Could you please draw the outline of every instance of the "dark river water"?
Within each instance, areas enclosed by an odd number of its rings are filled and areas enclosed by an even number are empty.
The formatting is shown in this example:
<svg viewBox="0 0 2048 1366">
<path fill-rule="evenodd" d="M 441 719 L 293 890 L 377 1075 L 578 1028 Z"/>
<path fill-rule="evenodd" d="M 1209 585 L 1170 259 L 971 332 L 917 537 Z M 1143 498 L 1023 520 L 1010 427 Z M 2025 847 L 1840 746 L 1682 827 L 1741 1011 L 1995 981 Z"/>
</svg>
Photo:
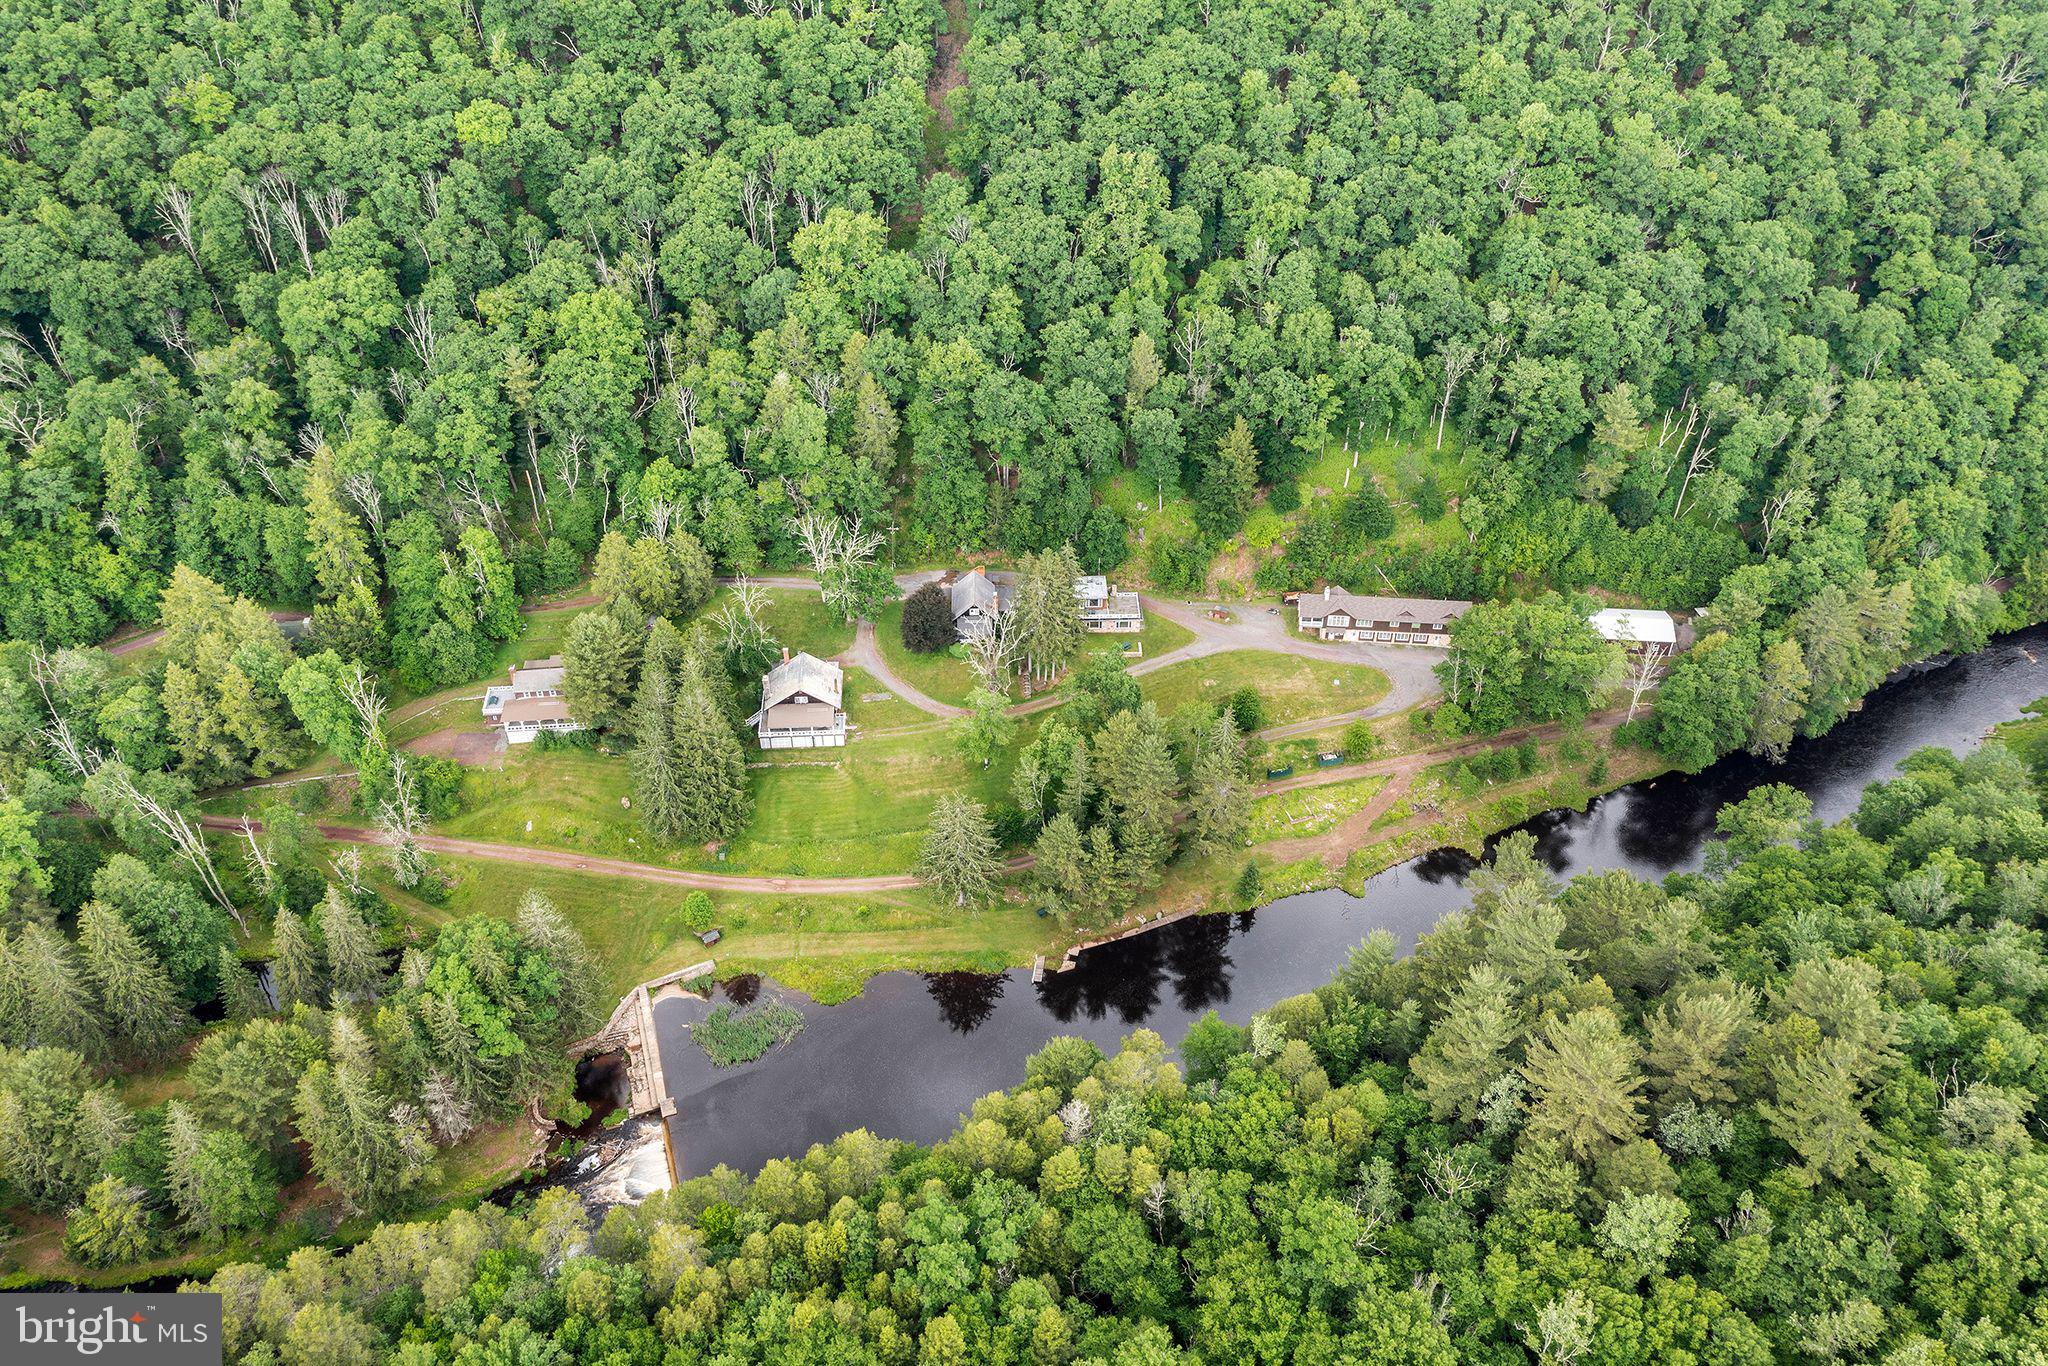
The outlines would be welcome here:
<svg viewBox="0 0 2048 1366">
<path fill-rule="evenodd" d="M 1146 1026 L 1176 1044 L 1188 1025 L 1210 1007 L 1238 1024 L 1277 1001 L 1328 982 L 1350 948 L 1376 927 L 1393 931 L 1404 949 L 1464 899 L 1462 881 L 1475 865 L 1463 852 L 1438 851 L 1374 876 L 1357 897 L 1333 889 L 1290 897 L 1247 914 L 1194 917 L 1082 954 L 1076 967 L 1034 985 L 1027 970 L 997 975 L 888 973 L 871 980 L 861 997 L 832 1008 L 747 980 L 722 989 L 744 999 L 757 990 L 771 991 L 804 1009 L 808 1025 L 795 1039 L 752 1064 L 716 1071 L 684 1027 L 711 1007 L 695 998 L 659 1000 L 654 1009 L 666 1081 L 679 1110 L 669 1121 L 677 1162 L 686 1177 L 723 1163 L 747 1171 L 859 1127 L 887 1137 L 929 1142 L 946 1136 L 977 1097 L 1021 1082 L 1023 1060 L 1054 1035 L 1080 1035 L 1110 1050 L 1130 1030 Z M 1997 639 L 1980 654 L 1921 669 L 1887 683 L 1827 737 L 1797 743 L 1782 765 L 1735 756 L 1694 777 L 1669 776 L 1618 790 L 1580 812 L 1545 812 L 1520 826 L 1536 836 L 1539 852 L 1561 878 L 1618 867 L 1648 879 L 1697 866 L 1711 837 L 1715 810 L 1762 783 L 1783 782 L 1807 792 L 1820 818 L 1834 822 L 1852 811 L 1863 789 L 1920 746 L 1972 749 L 1993 724 L 2019 716 L 2024 703 L 2048 693 L 2048 627 Z"/>
</svg>

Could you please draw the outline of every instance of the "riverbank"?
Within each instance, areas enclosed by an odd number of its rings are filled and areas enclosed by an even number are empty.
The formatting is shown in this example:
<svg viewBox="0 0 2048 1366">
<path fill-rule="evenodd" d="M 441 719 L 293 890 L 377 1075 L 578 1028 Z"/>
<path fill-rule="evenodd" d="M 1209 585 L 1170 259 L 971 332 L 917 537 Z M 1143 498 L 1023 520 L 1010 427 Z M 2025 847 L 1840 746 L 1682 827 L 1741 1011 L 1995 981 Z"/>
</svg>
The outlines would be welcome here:
<svg viewBox="0 0 2048 1366">
<path fill-rule="evenodd" d="M 1187 916 L 1085 951 L 1072 969 L 1033 982 L 1028 968 L 992 974 L 891 972 L 873 978 L 859 997 L 831 1006 L 785 994 L 809 1017 L 804 1032 L 753 1065 L 693 1073 L 682 1064 L 691 1009 L 656 1002 L 655 1025 L 677 1110 L 669 1125 L 679 1170 L 687 1178 L 724 1163 L 747 1172 L 853 1129 L 867 1128 L 881 1137 L 928 1141 L 943 1137 L 979 1096 L 1016 1083 L 1025 1057 L 1056 1035 L 1080 1035 L 1108 1049 L 1133 1028 L 1150 1028 L 1173 1041 L 1210 1007 L 1234 1023 L 1323 982 L 1367 932 L 1388 929 L 1404 952 L 1444 914 L 1459 907 L 1478 851 L 1443 847 L 1359 879 L 1353 890 L 1333 886 L 1278 897 L 1252 911 Z M 1909 672 L 1872 692 L 1864 708 L 1825 737 L 1797 741 L 1781 765 L 1735 755 L 1696 775 L 1658 774 L 1587 800 L 1583 810 L 1544 808 L 1511 825 L 1534 836 L 1538 855 L 1559 879 L 1618 867 L 1648 880 L 1699 866 L 1715 836 L 1714 813 L 1760 784 L 1785 783 L 1806 793 L 1822 821 L 1839 820 L 1905 756 L 1926 745 L 1968 750 L 2048 690 L 2048 630 L 2039 627 L 1998 640 L 1976 655 Z"/>
</svg>

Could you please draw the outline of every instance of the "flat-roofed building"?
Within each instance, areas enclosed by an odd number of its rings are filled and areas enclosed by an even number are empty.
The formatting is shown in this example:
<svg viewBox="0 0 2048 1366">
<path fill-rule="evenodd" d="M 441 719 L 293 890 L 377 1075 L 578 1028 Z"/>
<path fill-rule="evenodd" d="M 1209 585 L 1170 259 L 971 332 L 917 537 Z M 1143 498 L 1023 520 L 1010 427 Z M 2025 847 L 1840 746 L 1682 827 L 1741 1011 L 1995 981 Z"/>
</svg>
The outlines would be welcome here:
<svg viewBox="0 0 2048 1366">
<path fill-rule="evenodd" d="M 1076 578 L 1074 589 L 1078 615 L 1085 630 L 1094 633 L 1137 633 L 1143 629 L 1143 612 L 1137 592 L 1114 590 L 1103 575 L 1089 575 Z"/>
<path fill-rule="evenodd" d="M 571 715 L 563 695 L 564 666 L 560 655 L 525 662 L 511 669 L 507 683 L 487 686 L 481 712 L 487 725 L 502 730 L 508 743 L 528 743 L 542 732 L 573 732 L 586 728 Z"/>
</svg>

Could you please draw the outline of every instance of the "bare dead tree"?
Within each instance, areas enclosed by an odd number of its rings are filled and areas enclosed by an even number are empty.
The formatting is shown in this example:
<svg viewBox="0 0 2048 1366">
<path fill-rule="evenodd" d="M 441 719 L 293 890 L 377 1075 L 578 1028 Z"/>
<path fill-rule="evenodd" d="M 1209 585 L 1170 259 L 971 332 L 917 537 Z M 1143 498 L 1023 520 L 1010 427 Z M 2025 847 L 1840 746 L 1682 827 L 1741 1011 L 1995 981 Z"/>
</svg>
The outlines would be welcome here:
<svg viewBox="0 0 2048 1366">
<path fill-rule="evenodd" d="M 272 167 L 263 173 L 261 184 L 270 201 L 273 211 L 298 250 L 304 269 L 309 277 L 313 274 L 311 259 L 311 236 L 296 181 L 280 168 Z"/>
<path fill-rule="evenodd" d="M 372 472 L 363 469 L 341 477 L 339 486 L 361 512 L 381 545 L 384 539 L 385 515 L 381 491 Z"/>
<path fill-rule="evenodd" d="M 680 455 L 684 448 L 694 449 L 694 438 L 696 427 L 696 396 L 690 385 L 672 384 L 668 390 L 681 434 L 681 443 L 678 449 Z"/>
<path fill-rule="evenodd" d="M 557 475 L 571 498 L 575 495 L 582 474 L 584 450 L 588 440 L 581 431 L 573 430 L 566 433 L 558 440 L 551 443 L 549 450 L 555 461 Z"/>
<path fill-rule="evenodd" d="M 740 193 L 740 206 L 751 243 L 758 248 L 763 247 L 761 223 L 764 213 L 771 218 L 773 210 L 766 205 L 766 188 L 760 177 L 754 172 L 750 171 L 742 182 Z"/>
<path fill-rule="evenodd" d="M 357 663 L 342 684 L 342 694 L 356 714 L 360 731 L 366 746 L 371 743 L 381 741 L 386 704 L 377 688 L 375 678 Z"/>
<path fill-rule="evenodd" d="M 198 263 L 194 242 L 193 223 L 193 202 L 191 194 L 182 187 L 172 183 L 165 186 L 155 202 L 155 214 L 164 231 L 176 241 L 197 267 Z"/>
<path fill-rule="evenodd" d="M 859 569 L 871 563 L 884 544 L 885 534 L 864 528 L 858 518 L 848 521 L 814 511 L 806 511 L 792 523 L 818 578 L 825 604 L 852 619 L 858 606 L 851 590 Z"/>
<path fill-rule="evenodd" d="M 330 859 L 330 864 L 337 880 L 351 899 L 361 898 L 367 886 L 360 847 L 351 845 L 346 847 Z"/>
<path fill-rule="evenodd" d="M 679 515 L 679 509 L 665 499 L 657 497 L 649 502 L 645 510 L 648 534 L 659 543 L 666 543 Z"/>
<path fill-rule="evenodd" d="M 390 793 L 380 802 L 378 820 L 394 879 L 401 887 L 409 889 L 417 885 L 425 873 L 425 856 L 417 840 L 426 823 L 418 802 L 416 784 L 402 752 L 392 754 Z"/>
<path fill-rule="evenodd" d="M 167 807 L 137 787 L 125 766 L 106 768 L 102 770 L 114 772 L 116 791 L 120 798 L 172 843 L 179 856 L 195 872 L 205 891 L 233 917 L 239 927 L 246 931 L 246 922 L 241 912 L 232 902 L 220 881 L 200 827 L 182 811 Z"/>
<path fill-rule="evenodd" d="M 1477 349 L 1462 341 L 1452 340 L 1445 344 L 1440 353 L 1444 377 L 1444 385 L 1440 403 L 1436 450 L 1441 451 L 1449 407 L 1452 403 L 1456 387 L 1470 372 L 1478 358 Z"/>
<path fill-rule="evenodd" d="M 239 830 L 245 845 L 243 856 L 245 870 L 251 884 L 266 898 L 273 894 L 277 885 L 277 873 L 275 863 L 257 834 L 255 824 L 245 815 L 241 820 Z"/>
<path fill-rule="evenodd" d="M 431 308 L 423 301 L 415 300 L 405 303 L 397 329 L 424 370 L 434 374 L 436 367 L 437 334 Z"/>
<path fill-rule="evenodd" d="M 7 324 L 0 322 L 0 386 L 11 388 L 26 388 L 32 378 L 32 365 L 38 359 L 32 347 L 19 331 Z"/>
<path fill-rule="evenodd" d="M 1663 667 L 1670 654 L 1670 646 L 1656 641 L 1628 655 L 1626 681 L 1630 691 L 1630 700 L 1626 720 L 1633 720 L 1646 694 L 1656 686 L 1663 673 Z"/>
<path fill-rule="evenodd" d="M 1762 534 L 1760 549 L 1766 555 L 1781 531 L 1803 522 L 1811 512 L 1815 501 L 1811 490 L 1801 485 L 1792 485 L 1781 489 L 1765 499 L 1759 510 L 1759 524 Z"/>
<path fill-rule="evenodd" d="M 965 638 L 969 663 L 979 683 L 990 691 L 1000 694 L 1008 691 L 1010 675 L 1022 643 L 1013 606 L 1000 601 L 993 611 L 981 619 L 984 625 L 978 632 Z"/>
<path fill-rule="evenodd" d="M 12 396 L 0 398 L 0 430 L 12 436 L 25 452 L 33 450 L 39 443 L 52 418 L 39 395 L 29 395 L 19 398 Z"/>
<path fill-rule="evenodd" d="M 1713 454 L 1716 448 L 1706 444 L 1711 431 L 1711 420 L 1702 423 L 1690 455 L 1686 457 L 1686 469 L 1672 515 L 1674 522 L 1683 516 L 1687 494 L 1694 479 L 1711 471 L 1714 467 Z"/>
<path fill-rule="evenodd" d="M 1213 385 L 1213 370 L 1206 357 L 1206 329 L 1199 313 L 1187 310 L 1173 334 L 1173 349 L 1181 361 L 1190 385 L 1190 397 L 1198 410 L 1205 407 L 1211 396 Z"/>
<path fill-rule="evenodd" d="M 270 199 L 257 187 L 246 183 L 235 186 L 234 195 L 243 207 L 250 234 L 267 266 L 274 273 L 280 268 L 275 248 Z"/>
<path fill-rule="evenodd" d="M 63 358 L 57 337 L 47 322 L 39 324 L 38 332 L 43 341 L 51 364 L 67 382 L 75 382 L 75 377 L 69 370 Z"/>
<path fill-rule="evenodd" d="M 829 414 L 832 408 L 832 399 L 841 382 L 841 377 L 837 371 L 817 370 L 807 377 L 806 384 L 812 397 L 821 410 Z"/>
<path fill-rule="evenodd" d="M 348 200 L 347 191 L 340 189 L 330 189 L 324 192 L 305 196 L 307 207 L 320 228 L 323 241 L 331 241 L 334 233 L 345 220 Z"/>
<path fill-rule="evenodd" d="M 742 574 L 732 583 L 730 596 L 714 615 L 725 647 L 732 654 L 741 655 L 758 650 L 772 650 L 777 641 L 766 623 L 767 612 L 772 603 L 767 590 Z"/>
<path fill-rule="evenodd" d="M 185 359 L 188 365 L 196 365 L 196 360 L 185 325 L 185 315 L 183 310 L 174 306 L 167 306 L 164 311 L 164 324 L 153 333 L 167 350 L 174 351 Z"/>
</svg>

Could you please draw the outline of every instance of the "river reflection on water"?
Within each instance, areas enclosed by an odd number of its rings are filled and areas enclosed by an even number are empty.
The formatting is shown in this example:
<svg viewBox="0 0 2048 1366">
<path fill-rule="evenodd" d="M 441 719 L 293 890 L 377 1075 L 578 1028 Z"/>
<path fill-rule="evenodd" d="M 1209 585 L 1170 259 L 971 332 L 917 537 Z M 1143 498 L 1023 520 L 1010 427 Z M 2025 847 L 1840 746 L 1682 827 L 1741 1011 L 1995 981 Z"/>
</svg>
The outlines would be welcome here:
<svg viewBox="0 0 2048 1366">
<path fill-rule="evenodd" d="M 733 996 L 773 993 L 802 1007 L 808 1023 L 801 1035 L 753 1065 L 714 1070 L 683 1027 L 709 1007 L 694 999 L 657 1001 L 655 1015 L 664 1069 L 679 1112 L 669 1121 L 678 1161 L 686 1177 L 723 1163 L 748 1171 L 860 1126 L 884 1136 L 930 1142 L 946 1135 L 977 1097 L 1021 1081 L 1023 1059 L 1056 1034 L 1079 1034 L 1110 1050 L 1133 1027 L 1151 1028 L 1173 1043 L 1208 1008 L 1239 1024 L 1279 1000 L 1329 981 L 1348 950 L 1374 928 L 1392 930 L 1403 949 L 1464 899 L 1463 883 L 1476 861 L 1462 852 L 1443 849 L 1378 874 L 1356 898 L 1335 889 L 1289 897 L 1253 912 L 1188 918 L 1083 954 L 1076 968 L 1033 985 L 1029 973 L 884 973 L 843 1006 L 823 1007 L 756 978 L 734 985 Z M 1808 793 L 1820 818 L 1834 822 L 1852 811 L 1862 789 L 1922 745 L 1966 749 L 2048 689 L 2048 628 L 2001 638 L 1983 652 L 1889 682 L 1825 738 L 1798 742 L 1780 766 L 1737 755 L 1692 778 L 1672 776 L 1625 788 L 1593 802 L 1586 812 L 1549 811 L 1524 823 L 1549 867 L 1561 878 L 1618 867 L 1649 879 L 1698 865 L 1713 834 L 1713 812 L 1761 783 L 1783 781 Z"/>
</svg>

